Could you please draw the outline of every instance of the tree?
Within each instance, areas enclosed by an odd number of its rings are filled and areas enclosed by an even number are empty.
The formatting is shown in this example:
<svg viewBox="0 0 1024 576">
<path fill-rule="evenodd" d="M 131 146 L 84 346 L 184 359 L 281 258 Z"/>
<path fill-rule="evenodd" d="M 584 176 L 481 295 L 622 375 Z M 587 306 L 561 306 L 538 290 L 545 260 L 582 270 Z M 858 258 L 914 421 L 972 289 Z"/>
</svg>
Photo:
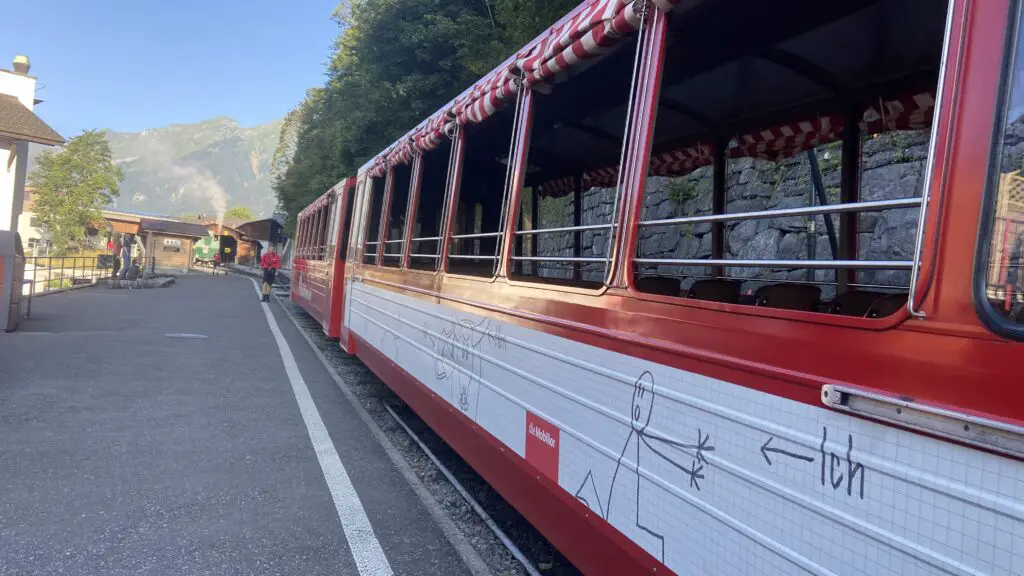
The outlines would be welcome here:
<svg viewBox="0 0 1024 576">
<path fill-rule="evenodd" d="M 275 154 L 274 188 L 280 208 L 289 214 L 288 229 L 293 231 L 295 215 L 305 206 L 344 177 L 355 173 L 360 165 L 485 74 L 580 2 L 573 0 L 343 0 L 333 17 L 341 29 L 328 62 L 326 84 L 310 90 L 282 127 L 279 149 Z"/>
<path fill-rule="evenodd" d="M 243 206 L 236 206 L 227 210 L 224 215 L 227 218 L 237 220 L 243 222 L 247 222 L 255 220 L 255 215 L 250 208 Z"/>
<path fill-rule="evenodd" d="M 29 184 L 35 189 L 34 209 L 41 223 L 49 233 L 57 253 L 62 254 L 80 247 L 89 226 L 102 219 L 101 207 L 110 203 L 119 196 L 119 184 L 124 177 L 123 173 L 113 160 L 111 149 L 104 133 L 96 130 L 88 130 L 70 140 L 61 151 L 44 151 L 38 159 L 38 166 L 29 176 Z"/>
</svg>

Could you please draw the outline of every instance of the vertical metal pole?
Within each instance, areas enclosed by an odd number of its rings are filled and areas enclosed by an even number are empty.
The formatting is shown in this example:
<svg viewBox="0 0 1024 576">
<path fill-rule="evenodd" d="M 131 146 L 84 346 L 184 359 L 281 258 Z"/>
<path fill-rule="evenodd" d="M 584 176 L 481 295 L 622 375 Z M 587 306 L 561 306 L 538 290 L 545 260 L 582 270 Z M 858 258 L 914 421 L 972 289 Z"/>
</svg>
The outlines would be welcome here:
<svg viewBox="0 0 1024 576">
<path fill-rule="evenodd" d="M 519 257 L 523 256 L 525 236 L 517 234 L 515 237 L 515 250 L 514 255 Z M 525 230 L 525 219 L 526 217 L 522 209 L 522 198 L 521 196 L 518 214 L 517 230 Z M 524 262 L 520 260 L 513 260 L 513 269 L 516 274 L 523 275 L 523 270 Z"/>
<path fill-rule="evenodd" d="M 531 230 L 535 230 L 539 229 L 539 206 L 540 194 L 538 188 L 534 187 L 532 195 L 531 218 Z M 539 241 L 540 239 L 538 234 L 530 234 L 530 247 L 531 257 L 539 257 Z M 540 261 L 532 261 L 530 264 L 531 274 L 538 277 L 540 276 Z"/>
<path fill-rule="evenodd" d="M 61 257 L 60 270 L 60 279 L 59 283 L 58 288 L 63 288 L 65 261 L 67 257 Z"/>
<path fill-rule="evenodd" d="M 840 203 L 848 203 L 857 202 L 859 197 L 860 159 L 860 138 L 859 117 L 855 108 L 851 108 L 847 115 L 843 135 L 842 147 Z M 857 242 L 859 214 L 855 212 L 840 214 L 839 247 L 839 260 L 856 260 L 858 251 Z M 848 284 L 856 282 L 856 269 L 846 269 L 836 270 L 837 294 L 845 293 L 848 289 Z"/>
<path fill-rule="evenodd" d="M 422 154 L 414 153 L 411 178 L 406 214 L 407 219 L 403 238 L 401 262 L 400 266 L 404 269 L 410 267 L 410 259 L 409 255 L 412 251 L 412 240 L 415 235 L 415 225 L 418 215 L 424 169 L 425 159 Z M 344 212 L 341 216 L 344 222 Z"/>
<path fill-rule="evenodd" d="M 814 149 L 807 150 L 807 156 L 810 166 L 812 183 L 819 203 L 824 206 L 829 204 L 829 203 L 824 187 L 817 155 Z M 838 253 L 838 243 L 835 229 L 830 215 L 824 215 L 823 218 L 829 239 L 832 256 L 836 260 Z M 808 205 L 814 206 L 813 196 Z"/>
<path fill-rule="evenodd" d="M 574 179 L 574 184 L 573 201 L 574 205 L 573 220 L 573 226 L 578 227 L 582 226 L 583 202 L 583 184 L 581 175 L 577 175 Z M 582 250 L 583 234 L 581 230 L 577 230 L 573 232 L 573 257 L 578 258 L 582 257 Z M 573 279 L 579 282 L 582 278 L 581 264 L 578 261 L 573 264 Z"/>
<path fill-rule="evenodd" d="M 727 142 L 720 140 L 716 143 L 713 170 L 713 186 L 712 209 L 713 214 L 726 214 L 727 189 L 726 172 L 727 163 L 726 152 Z M 712 227 L 712 258 L 717 260 L 724 259 L 725 247 L 725 222 L 713 222 Z M 720 266 L 715 266 L 712 271 L 712 276 L 719 277 L 724 276 L 724 269 Z"/>
</svg>

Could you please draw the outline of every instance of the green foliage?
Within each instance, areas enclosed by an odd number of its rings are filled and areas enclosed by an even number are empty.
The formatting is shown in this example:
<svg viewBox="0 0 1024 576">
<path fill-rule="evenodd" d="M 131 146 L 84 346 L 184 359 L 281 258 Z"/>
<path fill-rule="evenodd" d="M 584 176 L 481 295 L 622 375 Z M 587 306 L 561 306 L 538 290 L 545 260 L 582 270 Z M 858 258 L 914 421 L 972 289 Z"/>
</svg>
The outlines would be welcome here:
<svg viewBox="0 0 1024 576">
<path fill-rule="evenodd" d="M 255 220 L 255 215 L 251 208 L 244 206 L 236 206 L 227 210 L 224 215 L 227 218 L 237 220 L 244 223 Z"/>
<path fill-rule="evenodd" d="M 888 138 L 890 147 L 893 151 L 893 159 L 894 163 L 904 163 L 913 161 L 914 159 L 907 150 L 912 145 L 911 137 L 907 132 L 895 130 L 885 134 L 885 137 Z"/>
<path fill-rule="evenodd" d="M 86 235 L 86 227 L 102 218 L 101 208 L 118 197 L 120 183 L 124 176 L 121 170 L 113 161 L 110 147 L 103 132 L 89 130 L 70 140 L 61 151 L 45 151 L 38 159 L 38 166 L 29 176 L 29 185 L 35 189 L 34 209 L 40 221 L 50 234 L 57 254 L 64 254 L 79 248 Z"/>
<path fill-rule="evenodd" d="M 842 162 L 842 141 L 832 142 L 818 147 L 816 151 L 819 163 L 819 169 L 823 176 L 833 171 L 840 170 Z"/>
<path fill-rule="evenodd" d="M 274 188 L 280 207 L 291 216 L 287 227 L 292 230 L 295 216 L 302 208 L 346 176 L 355 174 L 360 166 L 497 65 L 577 4 L 576 0 L 346 0 L 339 5 L 334 17 L 341 30 L 328 63 L 326 84 L 309 91 L 302 103 L 285 118 L 273 160 Z"/>
<path fill-rule="evenodd" d="M 680 206 L 693 199 L 698 197 L 699 193 L 698 184 L 690 179 L 684 177 L 671 179 L 666 182 L 665 187 L 666 196 L 676 207 Z"/>
<path fill-rule="evenodd" d="M 569 209 L 572 202 L 572 196 L 568 195 L 560 197 L 540 197 L 538 207 L 538 217 L 540 221 L 536 225 L 538 229 L 546 228 L 572 226 L 572 211 Z"/>
</svg>

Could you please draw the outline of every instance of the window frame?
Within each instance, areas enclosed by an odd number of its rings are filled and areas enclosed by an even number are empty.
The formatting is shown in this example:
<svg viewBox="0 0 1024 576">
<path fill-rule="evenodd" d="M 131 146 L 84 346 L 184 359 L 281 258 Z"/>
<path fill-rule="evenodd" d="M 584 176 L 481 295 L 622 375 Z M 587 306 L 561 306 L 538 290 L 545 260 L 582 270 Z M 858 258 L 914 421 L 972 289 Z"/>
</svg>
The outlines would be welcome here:
<svg viewBox="0 0 1024 576">
<path fill-rule="evenodd" d="M 350 237 L 345 258 L 347 263 L 353 265 L 362 265 L 364 248 L 363 247 L 363 240 L 365 217 L 364 211 L 365 201 L 364 202 L 366 177 L 359 177 L 355 184 L 353 194 L 353 210 L 352 225 L 349 231 Z"/>
<path fill-rule="evenodd" d="M 382 209 L 383 244 L 381 253 L 382 259 L 381 266 L 399 270 L 406 270 L 406 255 L 408 250 L 409 216 L 411 201 L 413 197 L 418 154 L 407 163 L 401 162 L 390 165 L 387 172 L 386 181 L 386 203 Z M 389 239 L 389 232 L 392 221 L 391 214 L 395 188 L 398 184 L 398 170 L 399 166 L 408 166 L 409 176 L 405 210 L 403 213 L 405 218 L 405 224 L 402 228 L 402 239 Z M 398 254 L 387 254 L 387 244 L 399 244 L 401 248 Z M 397 263 L 393 265 L 385 264 L 388 258 L 395 260 L 397 256 Z M 387 208 L 387 213 L 383 212 L 384 208 Z"/>
<path fill-rule="evenodd" d="M 633 105 L 637 109 L 635 125 L 641 131 L 633 136 L 640 139 L 636 146 L 636 157 L 628 158 L 620 170 L 629 170 L 621 184 L 626 188 L 623 200 L 624 208 L 620 210 L 620 223 L 624 229 L 615 239 L 612 270 L 614 286 L 624 286 L 632 298 L 682 307 L 789 320 L 818 324 L 866 329 L 877 331 L 888 330 L 906 321 L 910 316 L 908 307 L 882 318 L 869 318 L 739 304 L 721 303 L 639 291 L 635 286 L 637 245 L 644 199 L 647 189 L 647 172 L 653 150 L 654 122 L 658 112 L 661 89 L 661 73 L 664 68 L 668 44 L 669 16 L 656 10 L 652 21 L 648 23 L 652 33 L 645 44 L 641 71 L 648 88 L 638 94 Z M 937 233 L 938 220 L 926 218 L 927 207 L 922 205 L 918 227 L 931 226 L 923 231 L 925 235 Z M 937 102 L 933 110 L 932 131 L 936 130 L 940 110 Z M 939 145 L 936 141 L 928 150 L 929 156 L 935 155 Z M 945 74 L 955 63 L 947 61 L 945 69 L 939 69 L 939 75 Z M 914 254 L 911 258 L 919 260 L 919 265 L 924 265 L 922 254 Z M 947 12 L 954 10 L 955 0 L 948 0 Z M 908 292 L 908 299 L 913 297 L 913 279 Z M 862 152 L 858 147 L 857 155 L 858 163 Z M 855 192 L 859 196 L 859 184 Z"/>
<path fill-rule="evenodd" d="M 499 214 L 504 214 L 505 220 L 500 215 L 496 232 L 482 232 L 482 234 L 492 234 L 496 242 L 494 258 L 478 255 L 480 260 L 488 260 L 492 262 L 492 274 L 487 276 L 462 273 L 450 270 L 451 252 L 455 238 L 455 221 L 458 215 L 466 155 L 467 130 L 465 126 L 459 125 L 453 142 L 455 158 L 450 175 L 450 188 L 446 193 L 445 213 L 448 215 L 443 227 L 443 251 L 438 270 L 446 275 L 478 281 L 492 283 L 500 277 L 505 277 L 509 256 L 507 248 L 513 243 L 507 242 L 512 207 L 511 203 L 518 198 L 519 173 L 522 169 L 519 162 L 519 156 L 523 146 L 523 126 L 528 124 L 524 119 L 522 113 L 522 102 L 526 97 L 517 96 L 515 103 L 509 109 L 513 114 L 513 121 L 509 138 L 510 162 L 506 169 Z M 477 240 L 483 237 L 471 238 L 463 238 L 467 233 L 463 230 L 458 239 Z M 520 88 L 521 95 L 528 90 L 525 86 Z M 473 258 L 460 258 L 456 255 L 458 259 L 472 260 Z M 494 121 L 492 117 L 484 121 Z"/>
<path fill-rule="evenodd" d="M 416 220 L 419 215 L 422 191 L 424 184 L 424 177 L 426 160 L 425 156 L 436 151 L 418 151 L 414 154 L 409 197 L 409 205 L 406 217 L 406 228 L 405 235 L 408 240 L 405 244 L 402 257 L 402 267 L 404 271 L 435 276 L 441 273 L 442 253 L 438 252 L 437 257 L 432 259 L 434 263 L 433 270 L 418 269 L 412 266 L 412 246 L 415 241 L 424 241 L 414 237 Z M 448 172 L 445 176 L 445 185 L 442 191 L 442 198 L 441 209 L 442 217 L 437 234 L 436 247 L 446 247 L 444 229 L 444 215 L 447 211 L 447 204 L 452 166 L 452 157 L 455 151 L 454 142 L 450 140 L 451 145 L 448 162 Z"/>
<path fill-rule="evenodd" d="M 380 267 L 382 245 L 380 241 L 382 231 L 381 220 L 384 216 L 384 204 L 387 198 L 387 174 L 375 178 L 367 174 L 364 178 L 364 210 L 365 210 L 363 227 L 360 232 L 361 238 L 361 252 L 359 256 L 359 262 L 365 266 Z M 378 231 L 376 240 L 370 240 L 369 236 L 371 220 L 373 216 L 373 200 L 375 185 L 374 181 L 383 178 L 384 180 L 384 187 L 381 200 L 381 212 L 378 216 Z M 365 249 L 372 243 L 374 247 L 374 253 L 369 255 Z M 364 261 L 371 256 L 375 260 L 371 263 Z"/>
<path fill-rule="evenodd" d="M 350 243 L 351 230 L 353 222 L 354 212 L 354 200 L 353 194 L 355 187 L 351 180 L 346 180 L 339 194 L 339 228 L 337 238 L 336 254 L 335 258 L 340 261 L 347 261 L 347 254 Z"/>
<path fill-rule="evenodd" d="M 1021 12 L 1024 7 L 1021 0 L 1010 0 L 1005 35 L 1003 56 L 997 93 L 994 122 L 987 166 L 986 182 L 982 196 L 972 281 L 972 298 L 976 312 L 984 325 L 997 335 L 1016 340 L 1024 340 L 1024 324 L 1014 324 L 998 314 L 988 300 L 987 291 L 988 287 L 987 276 L 994 232 L 996 206 L 999 198 L 1000 165 L 1011 91 L 1018 40 L 1024 32 L 1021 22 L 1024 16 Z M 1024 38 L 1020 38 L 1020 44 L 1024 47 Z"/>
<path fill-rule="evenodd" d="M 299 213 L 297 219 L 297 223 L 295 235 L 296 242 L 295 253 L 298 259 L 305 259 L 305 249 L 306 245 L 305 241 L 306 223 L 306 211 L 304 210 Z"/>
</svg>

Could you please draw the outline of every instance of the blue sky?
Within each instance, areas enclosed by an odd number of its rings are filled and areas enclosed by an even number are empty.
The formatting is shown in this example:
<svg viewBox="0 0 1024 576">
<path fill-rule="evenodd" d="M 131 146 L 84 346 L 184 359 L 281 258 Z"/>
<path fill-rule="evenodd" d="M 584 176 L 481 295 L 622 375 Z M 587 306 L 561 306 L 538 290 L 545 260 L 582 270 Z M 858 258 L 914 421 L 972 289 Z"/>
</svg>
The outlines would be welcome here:
<svg viewBox="0 0 1024 576">
<path fill-rule="evenodd" d="M 5 6 L 0 23 L 0 68 L 10 69 L 14 54 L 27 54 L 40 84 L 37 97 L 46 101 L 35 109 L 40 116 L 67 138 L 89 128 L 108 128 L 118 131 L 135 131 L 177 123 L 189 123 L 226 115 L 249 127 L 278 119 L 302 99 L 307 88 L 323 83 L 324 65 L 339 28 L 329 19 L 337 0 L 30 0 Z"/>
</svg>

